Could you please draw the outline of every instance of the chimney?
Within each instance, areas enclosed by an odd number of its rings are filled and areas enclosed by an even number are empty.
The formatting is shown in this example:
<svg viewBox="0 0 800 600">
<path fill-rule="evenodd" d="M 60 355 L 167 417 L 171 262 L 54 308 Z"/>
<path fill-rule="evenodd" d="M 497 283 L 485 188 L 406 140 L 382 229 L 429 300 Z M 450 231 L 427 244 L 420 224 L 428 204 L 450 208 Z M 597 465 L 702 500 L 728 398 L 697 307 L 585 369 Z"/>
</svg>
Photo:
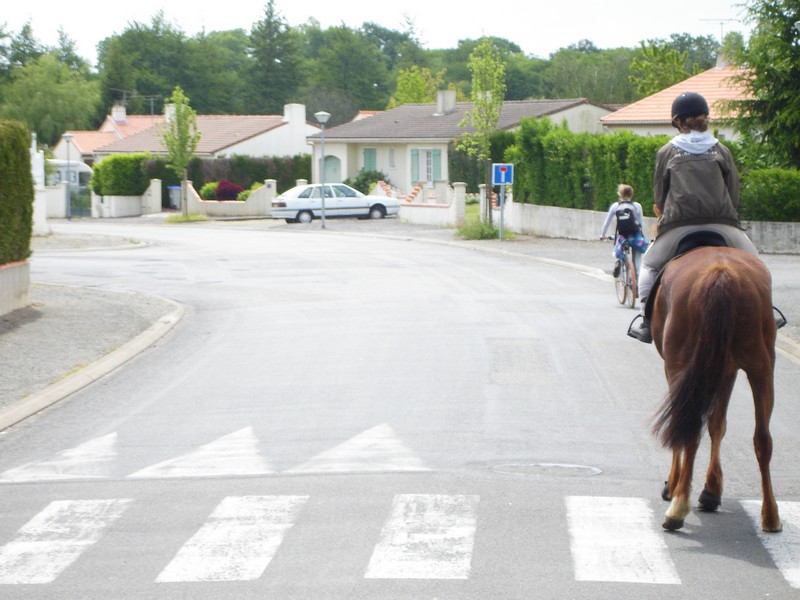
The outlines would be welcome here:
<svg viewBox="0 0 800 600">
<path fill-rule="evenodd" d="M 115 103 L 112 108 L 112 112 L 111 116 L 113 121 L 119 123 L 123 123 L 127 122 L 126 108 L 123 103 Z"/>
<path fill-rule="evenodd" d="M 283 122 L 288 123 L 305 123 L 306 119 L 306 108 L 304 104 L 292 103 L 284 105 L 284 113 Z"/>
<path fill-rule="evenodd" d="M 437 93 L 437 107 L 435 115 L 440 116 L 451 113 L 455 110 L 456 100 L 456 90 L 439 90 Z"/>
<path fill-rule="evenodd" d="M 165 119 L 167 123 L 172 123 L 175 119 L 176 113 L 175 105 L 171 103 L 165 105 L 164 109 Z"/>
</svg>

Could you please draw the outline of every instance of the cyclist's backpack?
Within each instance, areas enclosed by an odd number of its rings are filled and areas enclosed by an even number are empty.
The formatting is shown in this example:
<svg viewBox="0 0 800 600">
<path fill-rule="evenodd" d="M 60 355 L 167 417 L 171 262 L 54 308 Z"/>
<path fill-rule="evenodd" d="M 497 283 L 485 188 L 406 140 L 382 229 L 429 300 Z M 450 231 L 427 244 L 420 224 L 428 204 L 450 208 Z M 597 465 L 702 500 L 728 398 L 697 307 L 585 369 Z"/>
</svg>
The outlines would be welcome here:
<svg viewBox="0 0 800 600">
<path fill-rule="evenodd" d="M 620 235 L 625 236 L 635 235 L 639 230 L 639 226 L 637 222 L 632 202 L 620 202 L 616 211 L 617 225 L 617 230 Z"/>
</svg>

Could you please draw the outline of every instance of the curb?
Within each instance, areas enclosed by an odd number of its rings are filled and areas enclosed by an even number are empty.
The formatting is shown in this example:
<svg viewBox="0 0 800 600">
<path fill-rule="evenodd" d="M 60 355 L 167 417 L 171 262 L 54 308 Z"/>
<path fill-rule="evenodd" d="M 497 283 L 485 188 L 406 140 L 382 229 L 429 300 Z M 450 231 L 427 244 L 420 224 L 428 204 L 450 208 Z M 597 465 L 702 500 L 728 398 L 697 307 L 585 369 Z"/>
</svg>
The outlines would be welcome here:
<svg viewBox="0 0 800 600">
<path fill-rule="evenodd" d="M 165 298 L 159 298 L 175 306 L 171 312 L 160 318 L 147 329 L 118 348 L 104 355 L 87 366 L 53 384 L 41 391 L 33 394 L 0 411 L 0 431 L 12 426 L 55 404 L 112 372 L 154 344 L 176 326 L 186 313 L 183 305 Z"/>
</svg>

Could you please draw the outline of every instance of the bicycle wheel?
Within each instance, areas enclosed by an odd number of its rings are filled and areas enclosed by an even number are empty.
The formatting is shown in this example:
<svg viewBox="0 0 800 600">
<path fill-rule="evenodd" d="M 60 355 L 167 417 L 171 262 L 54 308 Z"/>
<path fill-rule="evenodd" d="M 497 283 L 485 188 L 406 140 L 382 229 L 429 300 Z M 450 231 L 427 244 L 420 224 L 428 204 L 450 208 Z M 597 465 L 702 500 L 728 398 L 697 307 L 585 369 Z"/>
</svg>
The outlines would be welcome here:
<svg viewBox="0 0 800 600">
<path fill-rule="evenodd" d="M 618 300 L 620 304 L 625 304 L 629 294 L 628 293 L 629 289 L 628 284 L 628 270 L 627 261 L 622 261 L 619 273 L 615 279 L 615 287 Z"/>
<path fill-rule="evenodd" d="M 626 286 L 627 290 L 627 299 L 628 303 L 632 309 L 635 308 L 638 293 L 636 272 L 631 257 L 627 256 L 625 261 L 627 276 Z"/>
</svg>

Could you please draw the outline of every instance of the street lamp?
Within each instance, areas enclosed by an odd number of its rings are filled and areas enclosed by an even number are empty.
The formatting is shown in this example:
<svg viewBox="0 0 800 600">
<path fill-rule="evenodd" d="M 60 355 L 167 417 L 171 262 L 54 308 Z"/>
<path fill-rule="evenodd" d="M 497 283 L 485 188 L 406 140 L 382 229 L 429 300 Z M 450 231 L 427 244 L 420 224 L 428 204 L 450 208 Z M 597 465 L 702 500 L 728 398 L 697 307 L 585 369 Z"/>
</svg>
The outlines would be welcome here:
<svg viewBox="0 0 800 600">
<path fill-rule="evenodd" d="M 69 132 L 65 132 L 62 137 L 64 139 L 66 146 L 67 163 L 66 168 L 66 178 L 67 182 L 66 189 L 66 218 L 71 221 L 71 208 L 70 179 L 71 174 L 70 163 L 70 145 L 73 135 Z"/>
<path fill-rule="evenodd" d="M 325 159 L 324 136 L 325 125 L 328 121 L 331 115 L 327 112 L 323 111 L 315 112 L 315 117 L 321 126 L 321 173 L 320 177 L 321 181 L 321 228 L 325 229 Z"/>
</svg>

